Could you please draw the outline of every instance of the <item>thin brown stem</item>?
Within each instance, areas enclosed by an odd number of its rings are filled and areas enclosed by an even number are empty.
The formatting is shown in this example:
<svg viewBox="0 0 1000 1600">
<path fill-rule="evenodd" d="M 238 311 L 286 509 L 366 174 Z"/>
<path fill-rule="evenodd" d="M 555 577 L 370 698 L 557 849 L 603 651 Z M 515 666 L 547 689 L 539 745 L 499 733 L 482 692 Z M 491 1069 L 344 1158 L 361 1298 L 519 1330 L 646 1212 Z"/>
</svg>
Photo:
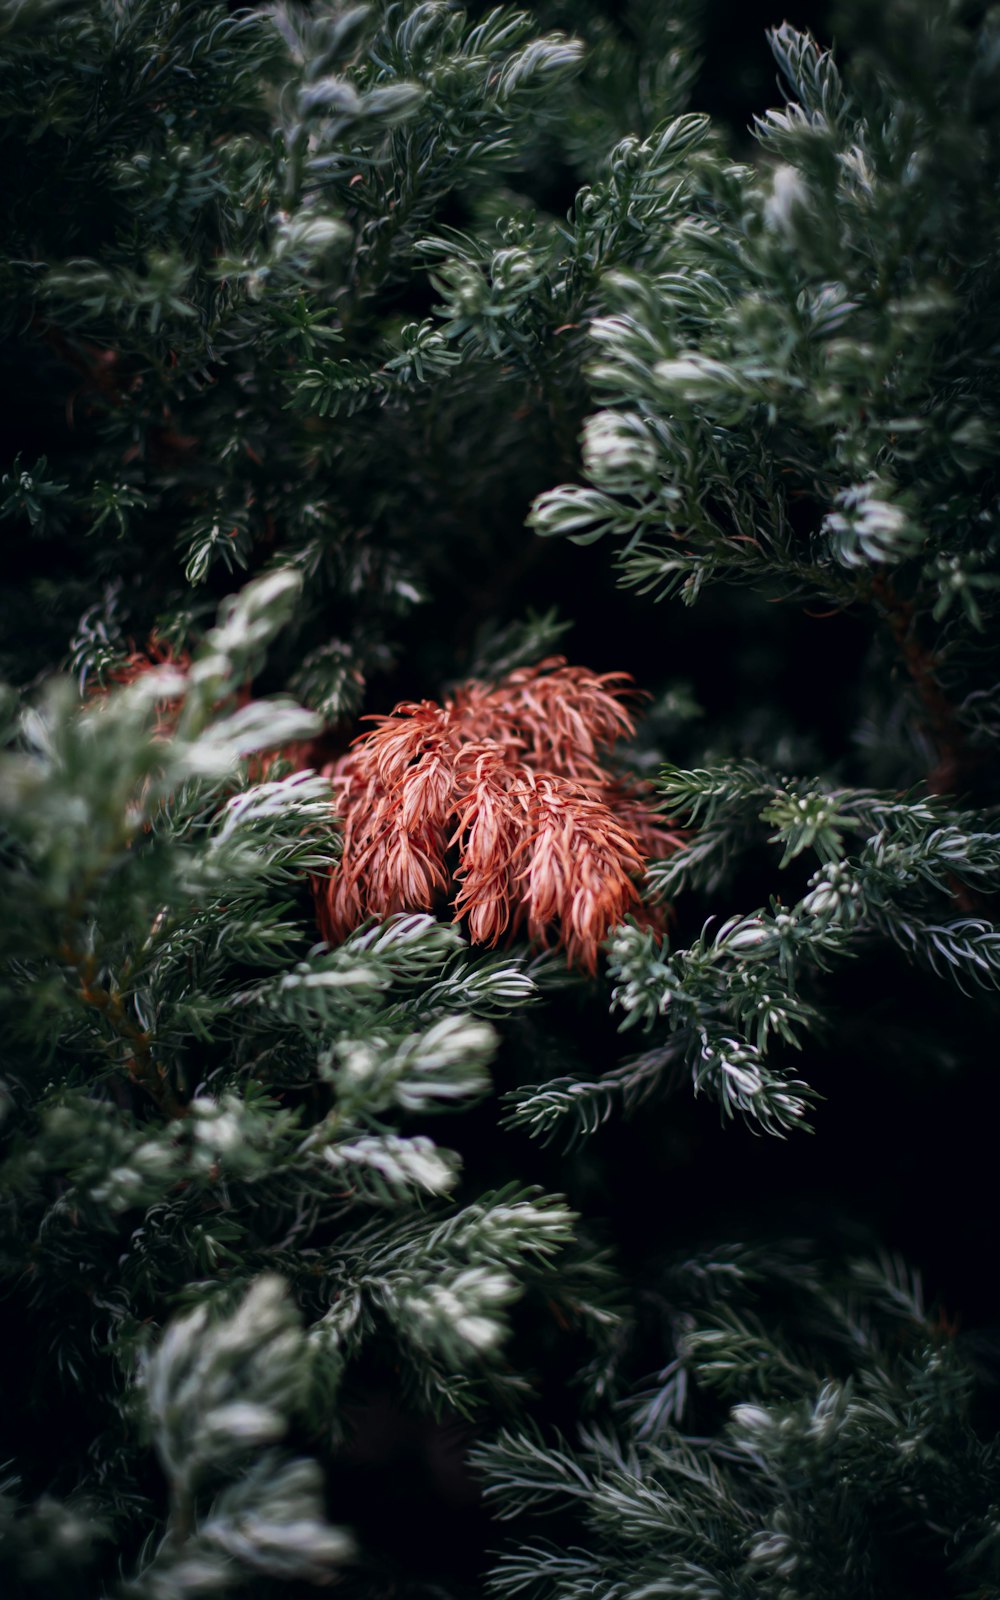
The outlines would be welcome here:
<svg viewBox="0 0 1000 1600">
<path fill-rule="evenodd" d="M 938 759 L 927 780 L 930 792 L 936 794 L 952 793 L 957 787 L 966 761 L 965 739 L 951 704 L 941 687 L 936 674 L 937 661 L 934 653 L 923 644 L 918 635 L 916 609 L 912 602 L 902 599 L 897 595 L 890 579 L 880 574 L 873 580 L 872 591 L 887 623 L 902 661 L 918 693 L 924 709 L 924 724 L 934 744 Z"/>
<path fill-rule="evenodd" d="M 99 1012 L 112 1032 L 113 1038 L 105 1043 L 113 1050 L 117 1044 L 125 1047 L 124 1064 L 130 1080 L 148 1093 L 162 1113 L 171 1118 L 183 1116 L 186 1110 L 174 1094 L 165 1066 L 155 1060 L 151 1035 L 128 1014 L 121 992 L 114 986 L 105 986 L 97 981 L 97 964 L 93 954 L 81 952 L 66 944 L 62 954 L 79 976 L 77 995 L 83 1004 Z"/>
</svg>

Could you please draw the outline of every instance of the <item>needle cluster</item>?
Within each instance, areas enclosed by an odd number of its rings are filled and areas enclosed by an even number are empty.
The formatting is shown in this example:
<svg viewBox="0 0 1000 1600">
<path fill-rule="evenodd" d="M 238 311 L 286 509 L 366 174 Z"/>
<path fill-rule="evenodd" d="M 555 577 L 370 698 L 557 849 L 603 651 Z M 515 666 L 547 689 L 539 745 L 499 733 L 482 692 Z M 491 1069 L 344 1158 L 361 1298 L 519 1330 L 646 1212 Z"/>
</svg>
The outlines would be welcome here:
<svg viewBox="0 0 1000 1600">
<path fill-rule="evenodd" d="M 466 917 L 472 942 L 493 946 L 523 930 L 537 945 L 564 948 L 569 964 L 593 973 L 603 938 L 640 902 L 636 881 L 648 857 L 663 858 L 680 840 L 649 804 L 643 785 L 612 772 L 607 759 L 616 741 L 635 732 L 627 702 L 629 678 L 623 673 L 596 674 L 551 656 L 534 666 L 514 670 L 494 684 L 472 679 L 439 704 L 429 700 L 399 704 L 391 715 L 371 718 L 375 724 L 330 771 L 343 830 L 343 854 L 332 874 L 318 886 L 319 923 L 327 939 L 338 941 L 370 915 L 431 908 L 444 896 L 452 899 L 456 922 Z"/>
</svg>

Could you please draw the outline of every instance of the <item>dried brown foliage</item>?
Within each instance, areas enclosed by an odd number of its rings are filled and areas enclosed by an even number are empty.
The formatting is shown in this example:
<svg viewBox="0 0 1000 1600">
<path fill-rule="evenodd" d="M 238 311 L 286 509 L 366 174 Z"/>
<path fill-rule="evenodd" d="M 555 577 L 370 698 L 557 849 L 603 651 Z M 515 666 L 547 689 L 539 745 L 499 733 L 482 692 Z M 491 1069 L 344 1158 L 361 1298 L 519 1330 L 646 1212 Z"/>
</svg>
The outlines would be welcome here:
<svg viewBox="0 0 1000 1600">
<path fill-rule="evenodd" d="M 471 940 L 491 946 L 523 929 L 538 945 L 562 947 L 572 965 L 594 972 L 601 943 L 609 929 L 640 903 L 635 881 L 647 858 L 668 855 L 680 839 L 652 809 L 645 785 L 611 773 L 605 761 L 616 740 L 635 731 L 626 703 L 630 681 L 626 674 L 595 674 L 556 657 L 511 673 L 495 684 L 471 680 L 440 705 L 428 700 L 400 704 L 391 715 L 371 718 L 375 725 L 329 770 L 343 830 L 343 856 L 331 876 L 317 884 L 318 919 L 324 936 L 335 943 L 370 915 L 429 908 L 452 897 L 455 920 L 467 918 Z"/>
<path fill-rule="evenodd" d="M 129 654 L 107 671 L 105 684 L 93 687 L 91 694 L 99 697 L 110 685 L 124 686 L 132 683 L 149 672 L 166 665 L 185 673 L 190 665 L 190 655 L 182 650 L 177 652 L 154 631 L 141 651 L 132 646 Z M 157 737 L 167 737 L 174 730 L 182 701 L 178 699 L 165 699 L 157 703 L 156 711 L 155 733 Z"/>
</svg>

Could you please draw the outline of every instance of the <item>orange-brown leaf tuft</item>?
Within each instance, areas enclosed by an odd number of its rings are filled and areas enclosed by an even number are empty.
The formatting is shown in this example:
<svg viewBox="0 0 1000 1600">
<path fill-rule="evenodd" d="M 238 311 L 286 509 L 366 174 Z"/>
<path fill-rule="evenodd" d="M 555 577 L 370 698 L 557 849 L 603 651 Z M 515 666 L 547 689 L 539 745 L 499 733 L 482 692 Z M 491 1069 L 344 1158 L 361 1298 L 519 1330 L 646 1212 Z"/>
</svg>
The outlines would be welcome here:
<svg viewBox="0 0 1000 1600">
<path fill-rule="evenodd" d="M 343 856 L 329 878 L 316 883 L 318 919 L 323 936 L 334 943 L 369 916 L 405 909 L 430 909 L 450 896 L 456 921 L 466 918 L 472 942 L 493 946 L 522 928 L 537 945 L 564 948 L 569 963 L 593 973 L 607 931 L 640 901 L 636 881 L 648 857 L 665 857 L 681 841 L 649 805 L 646 785 L 611 773 L 605 762 L 616 740 L 635 731 L 625 700 L 633 694 L 627 674 L 595 674 L 554 657 L 490 683 L 472 680 L 442 702 L 402 702 L 391 715 L 370 718 L 374 725 L 330 771 L 334 807 L 343 824 Z"/>
<path fill-rule="evenodd" d="M 154 630 L 142 651 L 132 646 L 128 655 L 109 669 L 105 674 L 106 684 L 93 686 L 89 691 L 92 698 L 104 694 L 110 685 L 127 686 L 150 672 L 165 666 L 171 666 L 184 673 L 190 665 L 190 656 L 185 650 L 175 651 L 168 641 L 162 640 Z M 154 731 L 157 738 L 166 738 L 174 730 L 182 701 L 176 698 L 166 698 L 156 704 Z"/>
</svg>

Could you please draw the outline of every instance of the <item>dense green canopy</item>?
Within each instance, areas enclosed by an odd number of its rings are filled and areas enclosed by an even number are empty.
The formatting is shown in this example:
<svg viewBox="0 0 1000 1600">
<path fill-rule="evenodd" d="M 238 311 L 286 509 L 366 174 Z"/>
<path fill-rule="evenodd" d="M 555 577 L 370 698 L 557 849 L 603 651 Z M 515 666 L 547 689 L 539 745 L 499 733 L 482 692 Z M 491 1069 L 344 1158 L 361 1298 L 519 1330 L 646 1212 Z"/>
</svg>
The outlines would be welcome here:
<svg viewBox="0 0 1000 1600">
<path fill-rule="evenodd" d="M 156 1600 L 304 1594 L 330 1582 L 351 1597 L 529 1595 L 541 1600 L 982 1599 L 1000 1586 L 992 1038 L 1000 983 L 1000 501 L 1000 21 L 972 0 L 856 0 L 812 34 L 783 23 L 769 35 L 782 98 L 747 130 L 731 119 L 762 75 L 697 0 L 467 8 L 441 0 L 236 7 L 179 0 L 6 0 L 0 8 L 0 355 L 8 410 L 0 491 L 7 560 L 1 599 L 0 1271 L 6 1363 L 0 1421 L 0 1576 L 12 1596 Z"/>
</svg>

